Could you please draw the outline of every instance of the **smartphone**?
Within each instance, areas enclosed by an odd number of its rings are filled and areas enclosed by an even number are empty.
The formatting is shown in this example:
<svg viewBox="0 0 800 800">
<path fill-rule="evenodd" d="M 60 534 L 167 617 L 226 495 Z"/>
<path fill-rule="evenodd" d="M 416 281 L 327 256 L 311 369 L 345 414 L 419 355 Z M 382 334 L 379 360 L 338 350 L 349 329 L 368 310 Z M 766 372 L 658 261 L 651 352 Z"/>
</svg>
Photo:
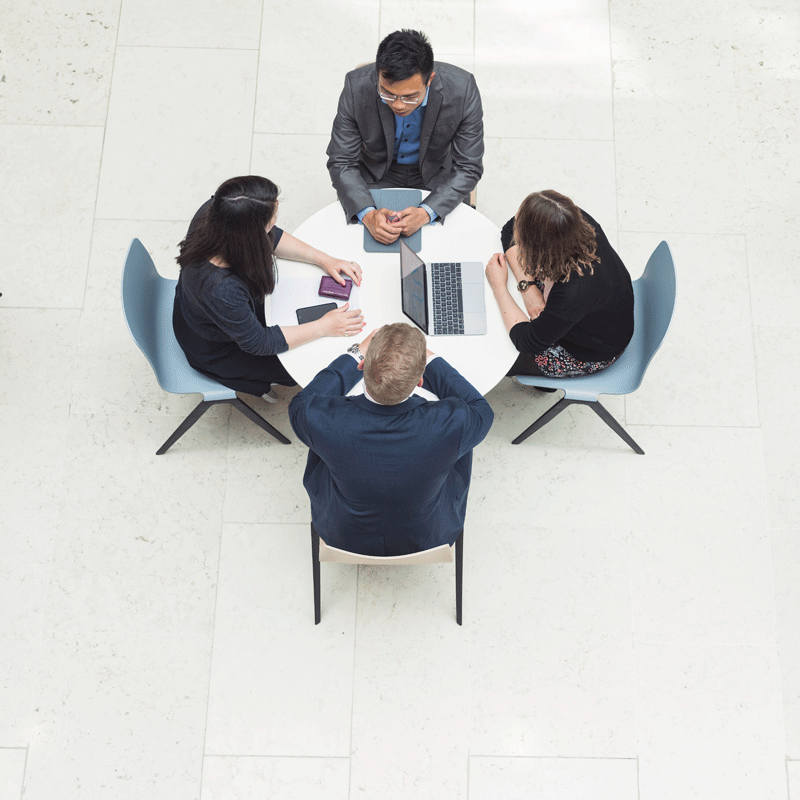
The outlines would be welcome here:
<svg viewBox="0 0 800 800">
<path fill-rule="evenodd" d="M 332 302 L 296 309 L 298 323 L 302 324 L 316 320 L 320 318 L 330 311 L 338 307 L 336 302 Z"/>
</svg>

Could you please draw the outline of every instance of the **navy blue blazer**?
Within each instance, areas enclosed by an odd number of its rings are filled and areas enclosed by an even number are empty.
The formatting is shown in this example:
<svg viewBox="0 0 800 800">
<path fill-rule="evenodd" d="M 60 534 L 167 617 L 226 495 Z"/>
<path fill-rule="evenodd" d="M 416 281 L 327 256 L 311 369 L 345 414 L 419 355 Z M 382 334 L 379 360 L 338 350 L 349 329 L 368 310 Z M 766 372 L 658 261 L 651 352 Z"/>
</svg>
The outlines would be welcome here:
<svg viewBox="0 0 800 800">
<path fill-rule="evenodd" d="M 353 552 L 377 556 L 400 555 L 454 543 L 464 524 L 472 461 L 472 449 L 486 437 L 493 420 L 493 410 L 477 390 L 442 358 L 433 359 L 424 372 L 424 386 L 441 399 L 433 403 L 415 395 L 395 406 L 381 406 L 362 396 L 345 396 L 363 375 L 350 355 L 339 356 L 289 403 L 290 420 L 297 437 L 310 448 L 303 482 L 310 498 L 313 524 L 327 544 Z"/>
</svg>

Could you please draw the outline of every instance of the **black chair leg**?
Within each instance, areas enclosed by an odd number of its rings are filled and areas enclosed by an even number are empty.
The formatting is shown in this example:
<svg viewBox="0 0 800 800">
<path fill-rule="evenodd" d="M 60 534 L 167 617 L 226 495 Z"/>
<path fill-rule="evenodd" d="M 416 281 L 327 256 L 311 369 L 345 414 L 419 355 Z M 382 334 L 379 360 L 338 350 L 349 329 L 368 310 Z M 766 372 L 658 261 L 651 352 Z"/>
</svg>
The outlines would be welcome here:
<svg viewBox="0 0 800 800">
<path fill-rule="evenodd" d="M 540 429 L 568 407 L 576 401 L 570 400 L 566 398 L 562 398 L 543 414 L 530 426 L 512 441 L 514 445 L 519 444 Z"/>
<path fill-rule="evenodd" d="M 586 403 L 591 406 L 598 416 L 615 432 L 638 454 L 645 454 L 641 448 L 610 413 L 598 402 Z"/>
<path fill-rule="evenodd" d="M 463 577 L 463 546 L 464 532 L 463 528 L 455 543 L 456 551 L 455 565 L 456 579 L 456 603 L 457 625 L 462 626 L 462 599 Z"/>
<path fill-rule="evenodd" d="M 312 556 L 313 589 L 314 593 L 314 602 L 315 624 L 319 624 L 321 619 L 320 579 L 319 544 L 319 536 L 312 523 L 311 528 Z"/>
<path fill-rule="evenodd" d="M 256 424 L 269 433 L 280 442 L 284 444 L 291 444 L 290 440 L 265 420 L 252 408 L 237 397 L 225 402 L 230 402 L 234 407 Z"/>
<path fill-rule="evenodd" d="M 210 407 L 221 401 L 201 401 L 185 419 L 156 453 L 156 455 L 162 455 L 185 433 L 189 430 Z"/>
</svg>

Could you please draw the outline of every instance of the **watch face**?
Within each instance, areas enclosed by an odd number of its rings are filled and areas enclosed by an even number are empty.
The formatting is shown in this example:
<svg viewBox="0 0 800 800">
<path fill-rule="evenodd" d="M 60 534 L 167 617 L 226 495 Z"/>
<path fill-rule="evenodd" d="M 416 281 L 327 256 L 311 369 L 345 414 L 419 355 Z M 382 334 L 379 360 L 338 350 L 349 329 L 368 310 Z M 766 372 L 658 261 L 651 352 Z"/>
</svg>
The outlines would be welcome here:
<svg viewBox="0 0 800 800">
<path fill-rule="evenodd" d="M 524 291 L 530 286 L 532 282 L 524 280 L 523 280 L 519 282 L 517 287 L 520 292 Z"/>
</svg>

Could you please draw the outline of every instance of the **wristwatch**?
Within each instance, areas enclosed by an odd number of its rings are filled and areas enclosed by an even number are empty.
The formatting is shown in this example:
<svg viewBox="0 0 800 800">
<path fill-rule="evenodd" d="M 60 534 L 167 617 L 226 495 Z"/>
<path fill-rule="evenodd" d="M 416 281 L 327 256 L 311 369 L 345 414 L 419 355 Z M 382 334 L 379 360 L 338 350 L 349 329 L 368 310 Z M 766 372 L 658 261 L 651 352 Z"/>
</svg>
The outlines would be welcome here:
<svg viewBox="0 0 800 800">
<path fill-rule="evenodd" d="M 347 348 L 347 352 L 356 358 L 359 362 L 364 361 L 364 356 L 360 350 L 359 346 L 357 343 Z"/>
<path fill-rule="evenodd" d="M 529 287 L 534 285 L 534 281 L 521 280 L 517 285 L 518 292 L 524 292 Z"/>
</svg>

